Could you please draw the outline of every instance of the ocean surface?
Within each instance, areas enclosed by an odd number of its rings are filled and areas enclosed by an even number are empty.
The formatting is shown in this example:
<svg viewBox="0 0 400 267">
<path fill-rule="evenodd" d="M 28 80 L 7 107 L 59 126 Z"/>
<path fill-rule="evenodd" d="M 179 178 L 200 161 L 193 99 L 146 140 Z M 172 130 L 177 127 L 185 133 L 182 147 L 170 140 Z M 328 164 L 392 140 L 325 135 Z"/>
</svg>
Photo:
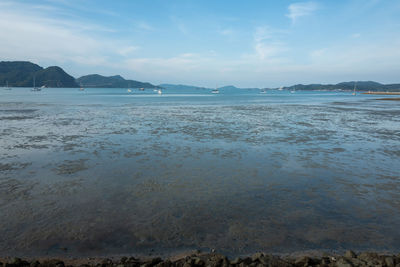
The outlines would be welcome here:
<svg viewBox="0 0 400 267">
<path fill-rule="evenodd" d="M 159 95 L 152 90 L 128 92 L 124 89 L 45 89 L 40 92 L 31 92 L 29 88 L 15 88 L 10 91 L 0 89 L 0 255 L 53 255 L 76 256 L 176 252 L 192 249 L 213 250 L 230 255 L 241 255 L 258 251 L 277 253 L 311 250 L 339 250 L 346 249 L 399 251 L 400 242 L 400 102 L 376 100 L 380 96 L 362 95 L 352 96 L 350 92 L 306 92 L 273 91 L 262 94 L 256 90 L 233 90 L 212 94 L 207 90 L 182 91 L 170 89 Z"/>
</svg>

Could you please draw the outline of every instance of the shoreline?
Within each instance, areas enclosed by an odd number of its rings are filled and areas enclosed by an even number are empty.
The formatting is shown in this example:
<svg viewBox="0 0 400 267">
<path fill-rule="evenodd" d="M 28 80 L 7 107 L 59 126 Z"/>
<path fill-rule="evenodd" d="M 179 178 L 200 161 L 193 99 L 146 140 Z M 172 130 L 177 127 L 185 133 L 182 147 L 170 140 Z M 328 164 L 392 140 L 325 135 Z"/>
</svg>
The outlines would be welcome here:
<svg viewBox="0 0 400 267">
<path fill-rule="evenodd" d="M 374 100 L 378 100 L 393 101 L 400 101 L 400 97 L 395 97 L 391 98 L 380 98 Z"/>
<path fill-rule="evenodd" d="M 105 258 L 101 257 L 85 258 L 54 258 L 56 257 L 26 258 L 0 257 L 0 266 L 10 267 L 23 266 L 44 266 L 48 267 L 53 266 L 57 267 L 70 266 L 147 266 L 145 267 L 160 266 L 170 267 L 174 266 L 185 267 L 218 266 L 284 266 L 288 267 L 293 266 L 338 266 L 342 267 L 361 266 L 372 266 L 393 267 L 400 266 L 400 252 L 396 255 L 387 253 L 367 252 L 356 253 L 348 249 L 344 254 L 327 253 L 320 251 L 315 251 L 312 253 L 291 254 L 287 255 L 269 254 L 260 252 L 250 255 L 241 257 L 229 258 L 227 256 L 213 252 L 209 253 L 203 253 L 199 251 L 188 253 L 179 254 L 174 256 L 164 258 L 158 257 L 150 257 L 137 258 L 133 256 L 111 257 Z"/>
<path fill-rule="evenodd" d="M 376 91 L 378 92 L 372 91 L 368 91 L 370 92 L 364 92 L 361 94 L 374 95 L 400 95 L 400 92 L 382 92 Z"/>
</svg>

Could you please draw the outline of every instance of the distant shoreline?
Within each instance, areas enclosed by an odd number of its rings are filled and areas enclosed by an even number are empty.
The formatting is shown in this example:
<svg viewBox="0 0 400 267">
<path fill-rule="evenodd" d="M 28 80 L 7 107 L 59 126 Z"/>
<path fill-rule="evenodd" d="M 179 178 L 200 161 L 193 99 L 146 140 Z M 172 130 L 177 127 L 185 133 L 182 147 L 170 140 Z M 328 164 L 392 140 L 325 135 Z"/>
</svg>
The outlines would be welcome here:
<svg viewBox="0 0 400 267">
<path fill-rule="evenodd" d="M 380 95 L 400 95 L 400 92 L 379 92 L 381 91 L 374 92 L 370 91 L 372 92 L 363 92 L 362 94 Z M 385 100 L 387 99 L 383 99 L 381 100 Z"/>
</svg>

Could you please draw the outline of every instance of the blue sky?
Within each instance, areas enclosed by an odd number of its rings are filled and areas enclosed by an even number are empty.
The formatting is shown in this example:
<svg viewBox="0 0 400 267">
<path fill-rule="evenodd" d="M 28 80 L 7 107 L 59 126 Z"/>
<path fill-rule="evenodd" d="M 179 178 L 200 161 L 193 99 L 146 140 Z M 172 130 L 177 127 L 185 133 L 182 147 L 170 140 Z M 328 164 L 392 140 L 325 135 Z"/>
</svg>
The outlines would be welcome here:
<svg viewBox="0 0 400 267">
<path fill-rule="evenodd" d="M 90 0 L 77 0 L 18 1 L 0 0 L 0 60 L 29 60 L 43 66 L 59 65 L 75 77 L 95 73 L 109 76 L 119 74 L 126 78 L 155 83 L 176 83 L 209 86 L 233 84 L 242 87 L 272 87 L 297 83 L 333 83 L 352 80 L 373 80 L 385 83 L 400 82 L 400 0 L 311 1 L 205 0 L 119 0 L 112 1 Z"/>
</svg>

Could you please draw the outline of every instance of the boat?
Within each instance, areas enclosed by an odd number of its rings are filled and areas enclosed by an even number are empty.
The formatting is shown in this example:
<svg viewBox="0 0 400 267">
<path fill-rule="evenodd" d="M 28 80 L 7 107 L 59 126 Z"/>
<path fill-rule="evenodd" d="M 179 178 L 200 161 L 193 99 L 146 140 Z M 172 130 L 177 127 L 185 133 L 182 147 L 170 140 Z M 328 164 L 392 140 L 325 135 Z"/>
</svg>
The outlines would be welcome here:
<svg viewBox="0 0 400 267">
<path fill-rule="evenodd" d="M 32 87 L 31 91 L 35 91 L 35 92 L 43 90 L 41 89 L 43 88 L 36 87 L 35 79 L 35 75 L 33 78 L 33 89 Z"/>
<path fill-rule="evenodd" d="M 133 91 L 131 89 L 127 89 L 127 92 L 130 93 Z"/>
<path fill-rule="evenodd" d="M 215 94 L 219 94 L 219 91 L 217 85 L 216 88 L 211 91 L 211 93 Z"/>
<path fill-rule="evenodd" d="M 352 95 L 356 96 L 356 90 L 357 82 L 355 82 L 354 85 L 354 87 Z"/>
<path fill-rule="evenodd" d="M 9 87 L 8 82 L 7 80 L 6 85 L 7 86 L 3 89 L 7 90 L 11 90 L 13 88 Z"/>
<path fill-rule="evenodd" d="M 267 93 L 266 89 L 261 89 L 260 93 L 263 94 Z"/>
<path fill-rule="evenodd" d="M 282 86 L 277 90 L 282 91 L 283 90 L 283 86 Z"/>
<path fill-rule="evenodd" d="M 160 96 L 162 94 L 162 90 L 160 89 L 159 88 L 157 92 Z"/>
<path fill-rule="evenodd" d="M 140 91 L 144 91 L 146 89 L 142 88 L 139 88 Z"/>
<path fill-rule="evenodd" d="M 295 85 L 294 90 L 289 91 L 292 93 L 295 93 L 296 91 L 296 87 Z"/>
</svg>

